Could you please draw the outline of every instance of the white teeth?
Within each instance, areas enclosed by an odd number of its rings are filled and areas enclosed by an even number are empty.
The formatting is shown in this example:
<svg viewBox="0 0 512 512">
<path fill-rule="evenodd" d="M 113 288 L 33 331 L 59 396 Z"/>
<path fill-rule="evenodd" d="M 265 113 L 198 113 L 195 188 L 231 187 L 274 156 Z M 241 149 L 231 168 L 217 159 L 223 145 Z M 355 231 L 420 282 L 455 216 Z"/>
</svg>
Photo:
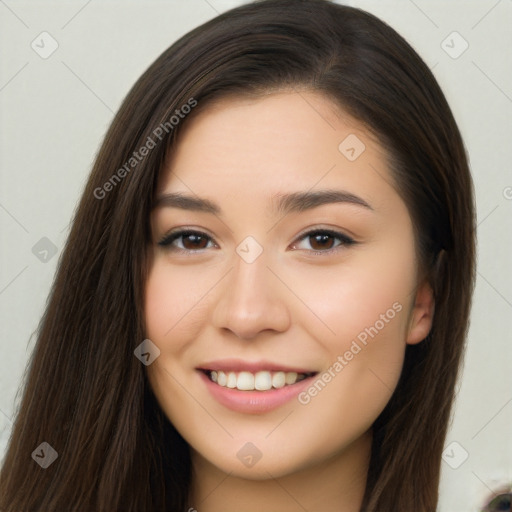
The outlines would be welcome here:
<svg viewBox="0 0 512 512">
<path fill-rule="evenodd" d="M 283 372 L 277 372 L 273 374 L 272 379 L 272 387 L 273 387 L 277 389 L 284 387 L 286 383 L 285 373 Z"/>
<path fill-rule="evenodd" d="M 208 375 L 212 381 L 223 387 L 245 391 L 257 390 L 260 391 L 267 391 L 273 388 L 278 390 L 286 385 L 291 385 L 307 377 L 310 374 L 299 374 L 295 372 L 286 372 L 280 371 L 276 372 L 264 371 L 259 371 L 254 374 L 248 371 L 236 372 L 211 371 Z"/>
<path fill-rule="evenodd" d="M 298 374 L 295 372 L 287 372 L 285 377 L 285 381 L 287 385 L 289 385 L 295 383 L 297 379 Z"/>
<path fill-rule="evenodd" d="M 260 390 L 264 391 L 272 389 L 272 378 L 270 372 L 266 371 L 261 371 L 255 374 L 255 382 L 254 386 L 256 390 Z"/>
<path fill-rule="evenodd" d="M 237 379 L 237 389 L 242 390 L 254 390 L 254 383 L 255 379 L 253 374 L 245 371 L 244 372 L 240 372 Z"/>
<path fill-rule="evenodd" d="M 225 387 L 227 383 L 227 377 L 225 373 L 221 371 L 218 371 L 217 374 L 217 384 L 219 384 L 221 386 Z"/>
<path fill-rule="evenodd" d="M 237 385 L 237 377 L 235 373 L 234 372 L 230 372 L 227 377 L 227 387 L 230 388 L 235 388 Z"/>
</svg>

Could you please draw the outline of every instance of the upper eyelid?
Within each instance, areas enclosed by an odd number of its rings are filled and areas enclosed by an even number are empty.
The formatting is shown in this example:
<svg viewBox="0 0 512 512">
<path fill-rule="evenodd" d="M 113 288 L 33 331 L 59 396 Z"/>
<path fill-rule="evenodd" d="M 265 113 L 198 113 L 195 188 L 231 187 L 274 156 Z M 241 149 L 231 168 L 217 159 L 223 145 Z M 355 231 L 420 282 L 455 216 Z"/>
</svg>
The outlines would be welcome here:
<svg viewBox="0 0 512 512">
<path fill-rule="evenodd" d="M 215 241 L 215 237 L 203 228 L 202 229 L 184 226 L 179 226 L 181 227 L 174 228 L 166 232 L 162 235 L 160 237 L 161 240 L 174 236 L 178 237 L 187 233 L 192 233 L 196 234 L 205 235 Z"/>
<path fill-rule="evenodd" d="M 338 228 L 326 227 L 315 227 L 313 228 L 308 228 L 304 231 L 298 234 L 295 240 L 299 240 L 303 238 L 308 235 L 318 232 L 326 232 L 331 234 L 334 236 L 339 236 L 353 240 L 354 236 L 349 234 L 343 230 Z"/>
</svg>

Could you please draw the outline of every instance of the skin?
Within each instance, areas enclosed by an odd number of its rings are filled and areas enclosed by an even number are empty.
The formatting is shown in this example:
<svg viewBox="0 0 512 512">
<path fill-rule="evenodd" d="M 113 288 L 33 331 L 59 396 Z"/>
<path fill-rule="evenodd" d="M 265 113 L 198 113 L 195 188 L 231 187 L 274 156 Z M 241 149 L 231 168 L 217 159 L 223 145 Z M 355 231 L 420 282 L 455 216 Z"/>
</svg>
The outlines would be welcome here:
<svg viewBox="0 0 512 512">
<path fill-rule="evenodd" d="M 160 355 L 147 369 L 151 386 L 164 412 L 192 448 L 194 474 L 190 505 L 201 512 L 280 510 L 358 511 L 363 497 L 372 440 L 371 425 L 388 402 L 400 376 L 406 345 L 422 342 L 430 330 L 434 306 L 430 286 L 419 282 L 412 223 L 408 210 L 392 184 L 385 151 L 363 126 L 315 91 L 279 91 L 256 98 L 224 98 L 187 121 L 177 147 L 161 175 L 157 193 L 178 192 L 209 199 L 222 208 L 219 214 L 158 206 L 152 213 L 153 242 L 145 308 L 147 335 L 160 350 Z M 196 369 L 201 363 L 224 358 L 238 358 L 248 361 L 268 360 L 318 371 L 321 376 L 349 349 L 353 340 L 397 303 L 402 307 L 307 405 L 293 399 L 274 410 L 256 415 L 228 410 L 211 396 Z M 365 200 L 372 209 L 344 202 L 330 203 L 284 216 L 272 210 L 272 195 L 329 189 L 344 190 Z M 207 234 L 200 251 L 185 236 L 174 241 L 174 249 L 156 244 L 172 229 L 182 226 Z M 355 239 L 356 245 L 343 245 L 338 238 L 328 238 L 323 246 L 305 232 L 320 228 L 338 231 Z M 365 143 L 365 150 L 352 162 L 337 147 L 351 133 Z M 250 235 L 264 250 L 251 264 L 241 258 L 235 248 Z M 236 453 L 248 442 L 254 443 L 263 456 L 252 468 L 242 464 Z"/>
</svg>

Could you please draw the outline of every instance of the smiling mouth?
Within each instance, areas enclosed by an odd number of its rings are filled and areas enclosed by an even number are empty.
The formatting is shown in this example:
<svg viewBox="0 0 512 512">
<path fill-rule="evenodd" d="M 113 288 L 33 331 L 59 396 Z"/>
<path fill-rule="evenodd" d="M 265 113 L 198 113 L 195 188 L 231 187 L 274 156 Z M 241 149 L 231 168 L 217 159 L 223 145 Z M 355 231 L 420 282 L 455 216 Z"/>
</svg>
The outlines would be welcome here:
<svg viewBox="0 0 512 512">
<path fill-rule="evenodd" d="M 234 372 L 226 372 L 218 370 L 201 370 L 210 380 L 219 386 L 225 388 L 236 389 L 240 391 L 268 391 L 285 387 L 290 386 L 307 378 L 314 376 L 317 372 L 304 373 L 277 371 L 263 371 L 253 372 L 246 371 Z"/>
</svg>

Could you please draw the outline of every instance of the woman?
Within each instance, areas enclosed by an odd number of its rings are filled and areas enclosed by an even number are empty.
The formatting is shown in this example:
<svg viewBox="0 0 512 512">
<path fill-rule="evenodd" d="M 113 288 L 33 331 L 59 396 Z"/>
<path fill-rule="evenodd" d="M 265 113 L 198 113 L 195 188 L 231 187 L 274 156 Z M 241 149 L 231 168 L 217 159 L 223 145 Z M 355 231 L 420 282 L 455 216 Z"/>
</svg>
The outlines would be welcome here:
<svg viewBox="0 0 512 512">
<path fill-rule="evenodd" d="M 266 0 L 231 10 L 187 34 L 157 59 L 130 91 L 107 134 L 82 197 L 39 332 L 21 404 L 0 478 L 0 509 L 7 510 L 166 510 L 179 511 L 256 510 L 435 511 L 441 458 L 467 328 L 474 280 L 475 226 L 472 184 L 460 133 L 442 93 L 427 66 L 397 33 L 369 13 L 321 0 Z"/>
</svg>

